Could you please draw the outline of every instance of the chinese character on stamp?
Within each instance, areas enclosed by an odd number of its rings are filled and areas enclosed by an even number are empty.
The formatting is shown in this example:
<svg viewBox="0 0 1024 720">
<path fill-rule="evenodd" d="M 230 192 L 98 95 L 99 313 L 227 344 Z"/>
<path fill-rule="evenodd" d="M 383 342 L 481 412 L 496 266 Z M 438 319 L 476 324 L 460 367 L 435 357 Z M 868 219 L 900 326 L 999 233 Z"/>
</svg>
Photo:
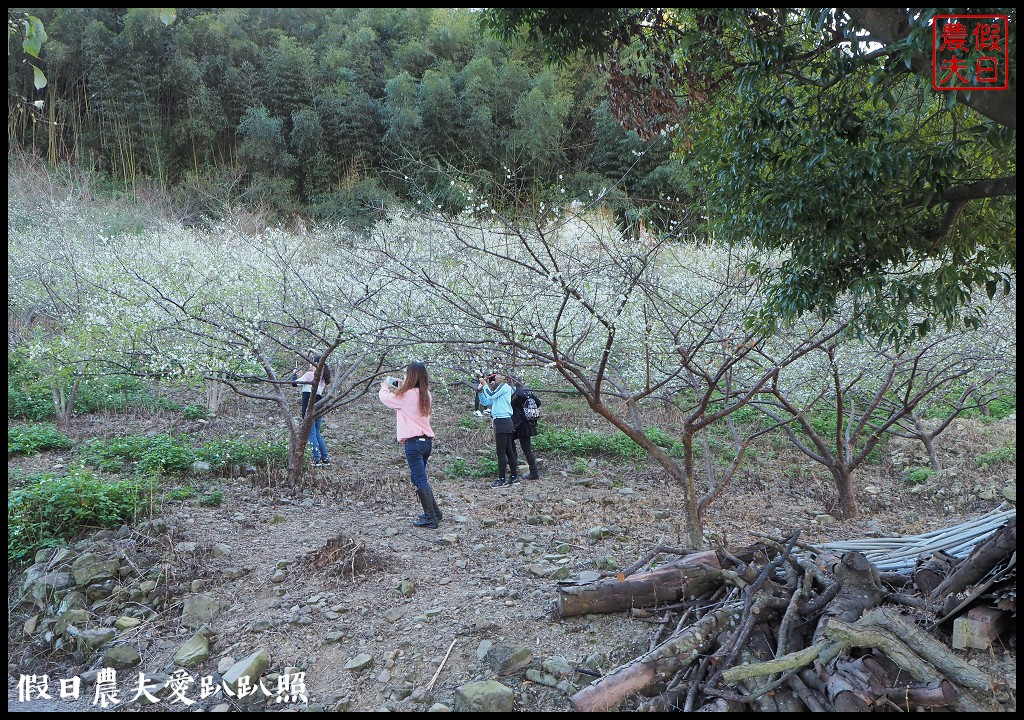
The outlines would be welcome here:
<svg viewBox="0 0 1024 720">
<path fill-rule="evenodd" d="M 932 53 L 933 89 L 947 91 L 1007 90 L 1009 86 L 1009 50 L 1008 15 L 993 15 L 964 14 L 960 15 L 936 15 L 932 21 Z"/>
</svg>

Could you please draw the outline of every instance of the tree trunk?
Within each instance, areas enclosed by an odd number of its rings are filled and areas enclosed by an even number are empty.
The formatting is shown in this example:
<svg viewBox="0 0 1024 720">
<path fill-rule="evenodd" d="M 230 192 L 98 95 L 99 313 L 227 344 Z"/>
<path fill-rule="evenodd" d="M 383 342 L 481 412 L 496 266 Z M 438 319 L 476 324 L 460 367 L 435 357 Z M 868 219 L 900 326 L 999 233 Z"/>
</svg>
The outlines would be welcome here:
<svg viewBox="0 0 1024 720">
<path fill-rule="evenodd" d="M 688 427 L 683 430 L 681 438 L 684 448 L 684 486 L 685 506 L 687 515 L 689 540 L 692 549 L 699 550 L 704 547 L 703 527 L 701 521 L 695 487 L 693 453 L 693 444 L 694 434 Z"/>
<path fill-rule="evenodd" d="M 211 417 L 216 416 L 222 403 L 226 386 L 222 383 L 214 380 L 209 380 L 207 386 L 206 407 L 207 411 Z"/>
<path fill-rule="evenodd" d="M 941 470 L 941 464 L 933 443 L 934 436 L 928 432 L 920 415 L 916 413 L 910 413 L 914 428 L 914 435 L 921 441 L 925 448 L 929 458 L 930 468 L 937 472 Z"/>
<path fill-rule="evenodd" d="M 852 481 L 852 472 L 842 465 L 837 462 L 829 466 L 829 468 L 835 480 L 839 498 L 840 511 L 845 519 L 857 517 L 859 513 Z"/>
<path fill-rule="evenodd" d="M 928 455 L 931 469 L 937 472 L 942 471 L 942 466 L 935 448 L 932 436 L 926 433 L 921 436 L 921 440 L 924 445 Z"/>
</svg>

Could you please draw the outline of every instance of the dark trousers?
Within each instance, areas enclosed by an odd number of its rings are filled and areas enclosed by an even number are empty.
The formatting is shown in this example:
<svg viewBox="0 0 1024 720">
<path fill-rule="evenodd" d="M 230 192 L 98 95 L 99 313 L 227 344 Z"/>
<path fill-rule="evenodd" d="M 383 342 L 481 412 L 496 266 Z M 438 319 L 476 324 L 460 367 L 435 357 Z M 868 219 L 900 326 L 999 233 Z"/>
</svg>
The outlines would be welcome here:
<svg viewBox="0 0 1024 720">
<path fill-rule="evenodd" d="M 495 436 L 497 457 L 499 468 L 499 477 L 506 478 L 506 470 L 511 469 L 510 475 L 515 476 L 517 475 L 518 460 L 515 447 L 514 433 L 496 433 Z"/>
<path fill-rule="evenodd" d="M 527 461 L 531 475 L 537 475 L 538 471 L 535 456 L 532 450 L 532 446 L 531 437 L 527 435 L 518 438 L 520 443 L 523 454 Z"/>
</svg>

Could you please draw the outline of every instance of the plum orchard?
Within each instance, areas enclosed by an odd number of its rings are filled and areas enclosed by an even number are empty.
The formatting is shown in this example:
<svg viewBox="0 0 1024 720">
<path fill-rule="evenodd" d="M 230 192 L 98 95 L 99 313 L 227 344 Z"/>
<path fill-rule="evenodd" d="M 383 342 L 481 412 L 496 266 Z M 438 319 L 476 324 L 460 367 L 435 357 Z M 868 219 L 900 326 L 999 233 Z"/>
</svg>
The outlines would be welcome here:
<svg viewBox="0 0 1024 720">
<path fill-rule="evenodd" d="M 593 410 L 643 448 L 682 488 L 691 545 L 701 547 L 704 512 L 726 491 L 750 445 L 781 424 L 810 456 L 833 470 L 845 514 L 857 513 L 849 478 L 871 447 L 936 393 L 973 392 L 993 383 L 992 367 L 1007 366 L 1006 333 L 983 327 L 967 339 L 951 336 L 892 354 L 885 346 L 853 337 L 847 330 L 851 315 L 792 323 L 767 336 L 753 333 L 744 321 L 761 309 L 760 280 L 747 270 L 754 255 L 691 237 L 634 237 L 623 235 L 597 206 L 567 210 L 540 207 L 534 216 L 503 217 L 472 198 L 459 216 L 393 214 L 365 234 L 321 227 L 301 234 L 272 229 L 248 233 L 230 224 L 203 231 L 149 218 L 141 229 L 124 230 L 102 213 L 59 202 L 19 210 L 34 222 L 12 223 L 9 264 L 11 308 L 14 315 L 47 314 L 49 329 L 17 340 L 29 346 L 40 367 L 73 368 L 83 376 L 103 371 L 218 383 L 239 394 L 275 404 L 286 419 L 290 440 L 289 481 L 299 483 L 309 422 L 372 390 L 378 379 L 417 358 L 427 363 L 437 386 L 466 379 L 468 366 L 481 359 L 576 390 Z M 329 393 L 302 422 L 293 416 L 292 370 L 322 353 L 335 378 Z M 638 409 L 655 400 L 677 409 L 675 433 L 683 449 L 681 459 L 645 435 Z M 727 462 L 697 468 L 695 448 L 707 447 L 709 429 L 725 429 L 731 440 Z M 829 437 L 803 420 L 825 409 L 845 419 Z M 751 406 L 766 410 L 763 421 L 736 423 L 737 413 Z"/>
</svg>

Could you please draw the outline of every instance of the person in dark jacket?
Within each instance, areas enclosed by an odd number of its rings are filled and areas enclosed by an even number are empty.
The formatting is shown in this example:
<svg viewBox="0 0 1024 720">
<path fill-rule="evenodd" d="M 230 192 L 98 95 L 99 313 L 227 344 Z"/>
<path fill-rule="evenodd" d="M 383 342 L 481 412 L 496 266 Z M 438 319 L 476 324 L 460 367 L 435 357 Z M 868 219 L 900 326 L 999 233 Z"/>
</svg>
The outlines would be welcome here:
<svg viewBox="0 0 1024 720">
<path fill-rule="evenodd" d="M 538 434 L 537 420 L 525 417 L 524 407 L 531 396 L 539 408 L 541 401 L 520 379 L 513 379 L 515 389 L 511 401 L 513 413 L 514 439 L 519 441 L 523 454 L 526 458 L 529 466 L 529 474 L 524 479 L 531 480 L 538 480 L 539 476 L 536 458 L 531 447 L 531 438 Z"/>
</svg>

